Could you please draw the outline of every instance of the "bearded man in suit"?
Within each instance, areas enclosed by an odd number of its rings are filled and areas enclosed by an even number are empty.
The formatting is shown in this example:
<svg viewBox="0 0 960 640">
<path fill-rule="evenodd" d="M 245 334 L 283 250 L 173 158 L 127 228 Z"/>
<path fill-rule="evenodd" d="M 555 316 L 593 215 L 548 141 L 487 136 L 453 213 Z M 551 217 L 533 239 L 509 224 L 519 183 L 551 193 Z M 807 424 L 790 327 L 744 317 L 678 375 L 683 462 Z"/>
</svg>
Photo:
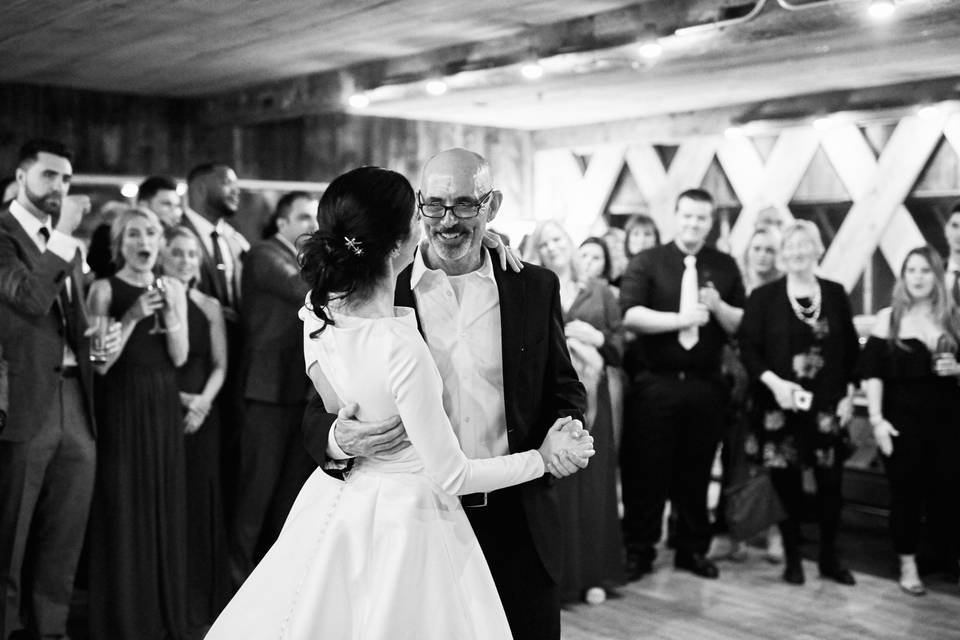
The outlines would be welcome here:
<svg viewBox="0 0 960 640">
<path fill-rule="evenodd" d="M 31 140 L 21 148 L 16 176 L 19 192 L 7 211 L 0 213 L 0 347 L 7 362 L 9 393 L 6 422 L 0 437 L 0 638 L 63 638 L 70 602 L 93 490 L 96 456 L 89 332 L 81 287 L 83 276 L 78 243 L 71 236 L 90 206 L 88 197 L 67 198 L 72 171 L 71 152 L 57 141 Z M 108 351 L 114 354 L 120 347 L 118 323 L 110 328 Z"/>
<path fill-rule="evenodd" d="M 497 214 L 504 196 L 494 188 L 489 164 L 482 156 L 464 149 L 448 149 L 431 158 L 425 166 L 417 199 L 426 239 L 411 265 L 397 276 L 396 305 L 415 308 L 419 325 L 443 379 L 443 403 L 463 450 L 469 458 L 485 458 L 537 448 L 557 418 L 575 417 L 567 428 L 581 433 L 586 394 L 567 353 L 557 276 L 543 268 L 525 264 L 519 273 L 504 268 L 483 248 L 486 226 Z M 559 513 L 553 479 L 576 472 L 588 463 L 573 455 L 551 461 L 543 478 L 490 493 L 460 496 L 492 573 L 514 637 L 518 640 L 559 640 L 560 634 L 559 578 L 562 567 Z M 320 464 L 399 449 L 407 445 L 399 418 L 381 423 L 357 423 L 349 406 L 335 416 L 323 412 L 322 405 L 312 402 L 304 416 L 305 439 L 312 455 Z"/>
</svg>

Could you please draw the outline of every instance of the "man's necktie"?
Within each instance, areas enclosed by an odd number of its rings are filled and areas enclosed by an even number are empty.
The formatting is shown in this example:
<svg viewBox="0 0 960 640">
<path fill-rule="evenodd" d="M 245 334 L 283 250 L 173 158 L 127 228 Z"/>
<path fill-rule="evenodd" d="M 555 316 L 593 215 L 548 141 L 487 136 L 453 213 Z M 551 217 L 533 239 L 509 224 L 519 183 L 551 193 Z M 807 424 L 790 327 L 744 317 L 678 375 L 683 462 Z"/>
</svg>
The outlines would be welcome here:
<svg viewBox="0 0 960 640">
<path fill-rule="evenodd" d="M 956 269 L 952 271 L 953 275 L 953 283 L 951 289 L 951 294 L 953 298 L 955 305 L 960 306 L 960 269 Z"/>
<path fill-rule="evenodd" d="M 683 314 L 696 308 L 699 301 L 699 290 L 695 256 L 685 256 L 684 261 L 685 268 L 682 277 L 681 284 L 679 312 Z M 699 327 L 691 327 L 678 332 L 678 341 L 683 348 L 688 350 L 694 347 L 699 339 Z"/>
<path fill-rule="evenodd" d="M 76 337 L 73 331 L 71 315 L 71 299 L 68 290 L 70 283 L 69 276 L 63 283 L 59 291 L 55 307 L 64 331 L 64 336 L 71 350 L 77 351 Z M 40 228 L 39 233 L 44 242 L 44 251 L 50 238 L 50 230 L 45 226 Z M 71 267 L 75 264 L 71 262 Z"/>
<path fill-rule="evenodd" d="M 219 241 L 219 233 L 214 229 L 210 234 L 213 250 L 213 257 L 215 265 L 216 289 L 217 287 L 216 296 L 223 305 L 228 307 L 232 306 L 229 285 L 226 276 L 226 267 L 223 255 Z"/>
</svg>

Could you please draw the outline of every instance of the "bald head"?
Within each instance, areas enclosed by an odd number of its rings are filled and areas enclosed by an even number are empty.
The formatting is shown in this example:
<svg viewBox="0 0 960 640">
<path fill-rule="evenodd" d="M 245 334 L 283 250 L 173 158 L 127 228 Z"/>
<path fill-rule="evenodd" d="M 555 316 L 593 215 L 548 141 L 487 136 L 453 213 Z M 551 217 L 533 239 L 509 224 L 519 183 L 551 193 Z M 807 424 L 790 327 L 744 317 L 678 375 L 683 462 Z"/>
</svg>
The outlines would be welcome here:
<svg viewBox="0 0 960 640">
<path fill-rule="evenodd" d="M 461 148 L 453 148 L 442 151 L 430 158 L 424 166 L 421 178 L 420 189 L 422 193 L 450 193 L 469 194 L 478 198 L 493 188 L 489 163 L 480 154 Z"/>
<path fill-rule="evenodd" d="M 420 185 L 421 203 L 445 206 L 439 217 L 423 216 L 424 236 L 428 243 L 425 255 L 430 267 L 442 269 L 450 275 L 463 274 L 479 268 L 482 263 L 482 238 L 487 225 L 497 215 L 503 194 L 493 189 L 490 165 L 481 155 L 461 148 L 452 148 L 436 154 L 424 165 Z M 457 205 L 459 213 L 453 210 Z"/>
</svg>

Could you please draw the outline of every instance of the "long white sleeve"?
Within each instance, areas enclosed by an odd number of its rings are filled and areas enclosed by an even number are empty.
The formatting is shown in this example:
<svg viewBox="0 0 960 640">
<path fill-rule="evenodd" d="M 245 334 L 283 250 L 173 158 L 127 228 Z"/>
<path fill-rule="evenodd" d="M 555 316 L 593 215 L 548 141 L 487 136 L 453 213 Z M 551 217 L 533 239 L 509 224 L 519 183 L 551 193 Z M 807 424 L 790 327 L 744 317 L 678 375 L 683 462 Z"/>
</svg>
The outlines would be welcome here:
<svg viewBox="0 0 960 640">
<path fill-rule="evenodd" d="M 490 491 L 522 483 L 543 476 L 544 470 L 542 458 L 536 450 L 484 459 L 468 459 L 461 450 L 443 407 L 441 378 L 427 346 L 418 336 L 395 332 L 388 361 L 388 381 L 401 418 L 412 446 L 421 459 L 427 475 L 445 491 L 454 495 Z"/>
</svg>

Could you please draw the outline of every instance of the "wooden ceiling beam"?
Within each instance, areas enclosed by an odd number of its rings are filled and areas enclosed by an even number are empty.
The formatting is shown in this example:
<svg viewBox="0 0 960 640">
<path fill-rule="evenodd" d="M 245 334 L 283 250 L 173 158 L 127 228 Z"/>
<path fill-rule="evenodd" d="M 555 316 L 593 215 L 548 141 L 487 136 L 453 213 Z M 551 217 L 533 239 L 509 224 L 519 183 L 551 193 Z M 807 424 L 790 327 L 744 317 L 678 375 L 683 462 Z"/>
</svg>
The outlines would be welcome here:
<svg viewBox="0 0 960 640">
<path fill-rule="evenodd" d="M 626 7 L 557 23 L 530 27 L 519 34 L 445 47 L 418 54 L 354 65 L 341 70 L 316 73 L 259 85 L 210 97 L 204 101 L 203 117 L 212 122 L 252 123 L 297 117 L 308 114 L 344 110 L 343 97 L 356 90 L 409 83 L 435 76 L 447 76 L 462 72 L 502 67 L 534 58 L 613 48 L 635 42 L 645 33 L 652 32 L 665 36 L 686 25 L 722 20 L 728 14 L 737 15 L 756 4 L 756 0 L 677 0 L 669 3 L 644 0 Z"/>
</svg>

